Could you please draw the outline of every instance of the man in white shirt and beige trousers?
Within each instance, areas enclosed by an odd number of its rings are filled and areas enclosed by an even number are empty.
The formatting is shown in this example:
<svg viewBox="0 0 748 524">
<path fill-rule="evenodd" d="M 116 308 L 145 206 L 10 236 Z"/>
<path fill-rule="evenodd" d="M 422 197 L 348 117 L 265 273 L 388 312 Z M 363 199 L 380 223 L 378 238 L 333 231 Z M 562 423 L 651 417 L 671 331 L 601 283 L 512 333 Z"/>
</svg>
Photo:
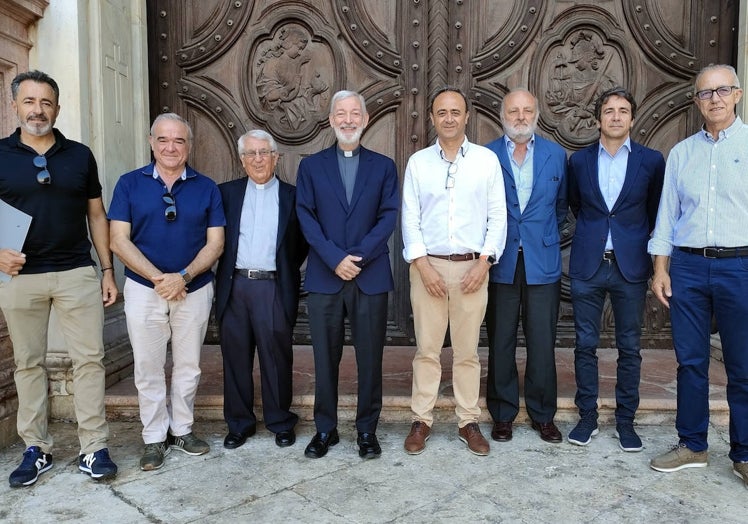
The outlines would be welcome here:
<svg viewBox="0 0 748 524">
<path fill-rule="evenodd" d="M 438 137 L 436 143 L 411 155 L 406 169 L 403 191 L 402 222 L 405 260 L 410 263 L 411 299 L 418 348 L 413 363 L 413 384 L 412 397 L 413 425 L 404 445 L 407 454 L 418 454 L 424 451 L 433 421 L 433 409 L 440 389 L 441 377 L 440 353 L 449 324 L 453 353 L 453 384 L 460 438 L 475 455 L 487 455 L 490 449 L 478 426 L 479 409 L 480 365 L 477 352 L 480 327 L 486 312 L 488 269 L 502 255 L 506 234 L 506 204 L 501 169 L 496 155 L 486 148 L 468 141 L 464 133 L 469 115 L 467 97 L 455 87 L 445 87 L 433 96 L 430 106 L 430 116 Z"/>
</svg>

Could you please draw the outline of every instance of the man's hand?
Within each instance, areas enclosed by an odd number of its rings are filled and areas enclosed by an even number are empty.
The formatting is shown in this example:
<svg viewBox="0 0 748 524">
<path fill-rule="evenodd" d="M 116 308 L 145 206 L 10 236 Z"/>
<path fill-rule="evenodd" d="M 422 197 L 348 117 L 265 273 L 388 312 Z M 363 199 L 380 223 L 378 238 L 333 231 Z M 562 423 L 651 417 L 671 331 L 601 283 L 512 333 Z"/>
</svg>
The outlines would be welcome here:
<svg viewBox="0 0 748 524">
<path fill-rule="evenodd" d="M 4 248 L 6 249 L 0 249 L 0 271 L 1 271 L 11 276 L 17 276 L 21 270 L 26 261 L 26 255 L 16 250 Z"/>
<path fill-rule="evenodd" d="M 434 297 L 445 297 L 447 294 L 447 285 L 440 275 L 429 262 L 427 256 L 423 256 L 413 261 L 419 273 L 424 286 L 429 294 Z"/>
<path fill-rule="evenodd" d="M 118 290 L 112 269 L 103 272 L 101 284 L 103 303 L 105 307 L 112 305 L 116 301 L 118 294 Z"/>
<path fill-rule="evenodd" d="M 472 266 L 469 271 L 465 274 L 461 280 L 461 289 L 463 293 L 468 294 L 478 291 L 481 287 L 487 276 L 490 266 L 487 262 L 481 259 L 478 259 L 474 261 Z"/>
<path fill-rule="evenodd" d="M 155 285 L 154 289 L 164 300 L 181 300 L 187 297 L 186 283 L 179 273 L 169 273 L 167 274 L 163 274 L 152 277 L 151 280 Z"/>
<path fill-rule="evenodd" d="M 346 281 L 353 280 L 360 272 L 362 269 L 355 264 L 361 261 L 363 257 L 351 255 L 347 255 L 338 265 L 335 270 L 335 273 L 342 279 Z"/>
<path fill-rule="evenodd" d="M 665 307 L 669 308 L 669 299 L 672 295 L 671 280 L 668 272 L 664 270 L 658 271 L 654 274 L 651 285 L 651 289 L 656 297 Z"/>
<path fill-rule="evenodd" d="M 651 290 L 657 298 L 665 307 L 669 308 L 669 299 L 672 295 L 671 280 L 669 274 L 669 265 L 670 257 L 662 255 L 655 255 L 654 260 L 654 273 L 651 285 Z"/>
</svg>

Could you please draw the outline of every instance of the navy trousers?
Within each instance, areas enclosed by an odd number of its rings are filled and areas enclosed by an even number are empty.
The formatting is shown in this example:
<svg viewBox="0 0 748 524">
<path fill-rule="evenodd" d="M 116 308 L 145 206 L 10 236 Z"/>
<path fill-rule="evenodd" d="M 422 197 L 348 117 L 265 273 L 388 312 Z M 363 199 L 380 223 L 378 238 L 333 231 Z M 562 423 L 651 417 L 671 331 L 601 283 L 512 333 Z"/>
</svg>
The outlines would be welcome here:
<svg viewBox="0 0 748 524">
<path fill-rule="evenodd" d="M 356 427 L 359 433 L 375 433 L 382 407 L 382 360 L 386 331 L 388 293 L 368 295 L 360 290 L 354 281 L 347 281 L 339 293 L 333 294 L 310 293 L 307 300 L 315 367 L 315 391 L 314 418 L 317 431 L 327 433 L 337 427 L 337 416 L 339 365 L 342 357 L 346 316 L 350 324 L 357 365 L 358 397 Z"/>
<path fill-rule="evenodd" d="M 291 412 L 293 355 L 292 346 L 292 326 L 287 318 L 278 293 L 275 280 L 253 280 L 237 276 L 233 280 L 229 301 L 221 323 L 221 348 L 223 356 L 224 380 L 224 415 L 230 433 L 246 433 L 256 426 L 256 417 L 253 410 L 254 398 L 253 374 L 255 347 L 259 355 L 263 416 L 266 428 L 275 433 L 293 429 L 299 417 Z"/>
<path fill-rule="evenodd" d="M 582 418 L 591 417 L 597 418 L 597 404 L 599 388 L 597 352 L 602 314 L 606 296 L 610 296 L 614 317 L 616 346 L 618 351 L 615 414 L 617 423 L 632 424 L 639 404 L 639 387 L 641 370 L 640 341 L 644 307 L 648 282 L 628 282 L 621 273 L 615 261 L 602 260 L 598 270 L 589 280 L 571 279 L 571 296 L 576 336 L 575 353 L 575 374 L 577 390 L 575 397 L 575 402 Z"/>
<path fill-rule="evenodd" d="M 712 312 L 715 316 L 720 335 L 727 379 L 727 399 L 730 411 L 730 458 L 734 461 L 748 461 L 748 257 L 712 259 L 699 255 L 682 252 L 675 247 L 670 258 L 670 273 L 672 288 L 670 307 L 674 347 L 678 363 L 677 380 L 677 405 L 676 428 L 681 442 L 694 451 L 706 451 L 709 416 L 709 395 L 710 329 Z"/>
</svg>

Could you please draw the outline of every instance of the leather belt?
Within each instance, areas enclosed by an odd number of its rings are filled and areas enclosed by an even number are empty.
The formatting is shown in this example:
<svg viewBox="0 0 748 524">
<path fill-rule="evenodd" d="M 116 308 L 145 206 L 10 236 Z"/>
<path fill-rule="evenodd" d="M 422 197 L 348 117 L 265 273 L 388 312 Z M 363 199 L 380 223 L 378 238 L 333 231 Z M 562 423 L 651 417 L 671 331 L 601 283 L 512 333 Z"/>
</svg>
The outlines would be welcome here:
<svg viewBox="0 0 748 524">
<path fill-rule="evenodd" d="M 443 255 L 429 254 L 428 256 L 444 260 L 460 262 L 458 261 L 468 261 L 477 259 L 480 257 L 480 253 L 467 253 L 465 254 L 457 254 Z"/>
<path fill-rule="evenodd" d="M 274 271 L 261 270 L 241 269 L 235 269 L 234 274 L 250 279 L 255 280 L 276 280 L 276 272 Z"/>
<path fill-rule="evenodd" d="M 603 260 L 608 261 L 614 261 L 617 259 L 613 250 L 605 250 L 603 254 Z"/>
<path fill-rule="evenodd" d="M 732 247 L 714 247 L 696 248 L 680 246 L 678 249 L 685 252 L 702 256 L 706 258 L 731 258 L 748 256 L 748 246 Z"/>
</svg>

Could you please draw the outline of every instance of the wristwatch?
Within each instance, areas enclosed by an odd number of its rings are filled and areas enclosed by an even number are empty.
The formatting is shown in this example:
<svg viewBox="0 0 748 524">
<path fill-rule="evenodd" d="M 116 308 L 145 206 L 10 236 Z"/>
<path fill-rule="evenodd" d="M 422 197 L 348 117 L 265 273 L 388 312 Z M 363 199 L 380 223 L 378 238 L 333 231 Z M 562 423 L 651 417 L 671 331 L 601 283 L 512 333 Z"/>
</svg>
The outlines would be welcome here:
<svg viewBox="0 0 748 524">
<path fill-rule="evenodd" d="M 187 271 L 188 270 L 184 269 L 179 272 L 180 276 L 184 279 L 185 284 L 190 284 L 193 278 Z"/>
<path fill-rule="evenodd" d="M 491 265 L 495 264 L 496 260 L 496 258 L 492 255 L 491 255 L 479 257 L 486 261 L 489 265 Z"/>
</svg>

